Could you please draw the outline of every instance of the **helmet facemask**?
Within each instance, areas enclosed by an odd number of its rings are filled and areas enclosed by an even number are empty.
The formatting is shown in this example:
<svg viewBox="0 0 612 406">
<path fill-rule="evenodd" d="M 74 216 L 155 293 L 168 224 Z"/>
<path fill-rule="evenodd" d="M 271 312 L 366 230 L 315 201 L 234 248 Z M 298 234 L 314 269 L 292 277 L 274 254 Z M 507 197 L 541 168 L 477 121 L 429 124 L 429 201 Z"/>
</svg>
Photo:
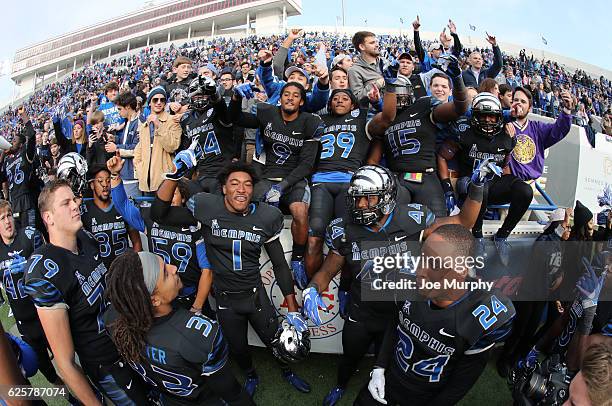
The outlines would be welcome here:
<svg viewBox="0 0 612 406">
<path fill-rule="evenodd" d="M 415 98 L 413 89 L 411 85 L 407 84 L 406 86 L 400 86 L 396 87 L 397 107 L 396 105 L 397 110 L 403 110 L 407 108 L 415 102 Z"/>
</svg>

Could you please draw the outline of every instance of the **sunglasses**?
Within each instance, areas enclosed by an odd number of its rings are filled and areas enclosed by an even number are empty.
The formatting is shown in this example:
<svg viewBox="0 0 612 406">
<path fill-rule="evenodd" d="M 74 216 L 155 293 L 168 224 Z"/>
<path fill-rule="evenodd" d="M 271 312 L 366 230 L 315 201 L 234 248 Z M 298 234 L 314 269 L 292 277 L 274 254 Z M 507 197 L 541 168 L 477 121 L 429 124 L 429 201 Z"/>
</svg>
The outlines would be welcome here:
<svg viewBox="0 0 612 406">
<path fill-rule="evenodd" d="M 164 98 L 155 98 L 151 99 L 152 103 L 165 103 L 166 99 Z"/>
</svg>

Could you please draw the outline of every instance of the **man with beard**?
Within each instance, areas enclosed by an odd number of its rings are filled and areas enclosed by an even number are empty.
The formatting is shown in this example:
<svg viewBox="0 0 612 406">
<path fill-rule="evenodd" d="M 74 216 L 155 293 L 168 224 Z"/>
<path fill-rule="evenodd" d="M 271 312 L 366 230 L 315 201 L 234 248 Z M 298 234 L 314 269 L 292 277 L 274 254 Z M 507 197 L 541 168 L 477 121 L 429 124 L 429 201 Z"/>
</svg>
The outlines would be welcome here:
<svg viewBox="0 0 612 406">
<path fill-rule="evenodd" d="M 99 242 L 100 254 L 105 265 L 109 269 L 111 264 L 116 257 L 124 253 L 128 248 L 128 234 L 134 251 L 141 251 L 142 247 L 139 232 L 129 226 L 115 207 L 111 198 L 111 174 L 104 164 L 91 167 L 90 174 L 90 187 L 93 193 L 93 200 L 85 201 L 82 208 L 82 217 L 83 227 L 93 234 L 94 238 Z"/>
<path fill-rule="evenodd" d="M 319 141 L 322 131 L 321 120 L 317 115 L 299 111 L 306 101 L 306 90 L 299 82 L 289 82 L 283 86 L 281 93 L 280 107 L 263 103 L 257 104 L 257 114 L 243 113 L 241 106 L 242 97 L 253 98 L 253 90 L 250 84 L 238 85 L 230 106 L 230 112 L 233 123 L 248 128 L 258 128 L 264 144 L 264 155 L 262 154 L 259 161 L 262 165 L 262 178 L 254 187 L 253 198 L 288 210 L 293 218 L 291 227 L 293 240 L 291 267 L 298 287 L 303 288 L 307 282 L 304 259 L 308 234 L 308 209 L 310 202 L 310 189 L 306 179 L 312 173 L 318 153 Z"/>
<path fill-rule="evenodd" d="M 374 33 L 366 31 L 360 31 L 355 33 L 352 39 L 352 43 L 355 49 L 360 54 L 354 59 L 354 63 L 348 71 L 349 81 L 351 89 L 358 100 L 367 96 L 375 85 L 380 90 L 385 84 L 382 73 L 386 66 L 386 61 L 380 57 L 380 51 L 378 39 Z"/>
</svg>

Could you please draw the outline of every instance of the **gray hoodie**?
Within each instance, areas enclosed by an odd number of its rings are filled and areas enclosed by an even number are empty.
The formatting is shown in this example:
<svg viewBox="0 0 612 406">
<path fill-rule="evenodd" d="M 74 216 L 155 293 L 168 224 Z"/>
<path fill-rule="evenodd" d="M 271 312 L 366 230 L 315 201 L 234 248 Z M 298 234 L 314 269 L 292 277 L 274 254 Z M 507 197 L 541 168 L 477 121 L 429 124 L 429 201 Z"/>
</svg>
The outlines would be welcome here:
<svg viewBox="0 0 612 406">
<path fill-rule="evenodd" d="M 376 61 L 370 64 L 368 63 L 360 55 L 353 59 L 355 64 L 348 70 L 349 85 L 351 90 L 358 100 L 364 97 L 366 97 L 373 84 L 376 83 L 381 90 L 384 86 L 384 81 L 382 73 L 388 67 L 388 61 L 379 57 Z"/>
</svg>

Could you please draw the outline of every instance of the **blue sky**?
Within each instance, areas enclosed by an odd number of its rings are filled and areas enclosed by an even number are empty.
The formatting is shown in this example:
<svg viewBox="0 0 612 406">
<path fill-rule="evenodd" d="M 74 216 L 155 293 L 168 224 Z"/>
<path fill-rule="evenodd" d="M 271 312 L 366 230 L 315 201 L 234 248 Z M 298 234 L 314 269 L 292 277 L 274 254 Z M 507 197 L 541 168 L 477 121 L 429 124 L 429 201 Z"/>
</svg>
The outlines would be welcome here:
<svg viewBox="0 0 612 406">
<path fill-rule="evenodd" d="M 346 26 L 362 25 L 366 17 L 370 27 L 400 27 L 399 17 L 403 17 L 405 29 L 409 29 L 412 21 L 419 14 L 423 31 L 440 31 L 450 17 L 456 22 L 459 35 L 465 38 L 468 34 L 485 36 L 485 30 L 496 36 L 501 41 L 527 45 L 579 59 L 612 70 L 612 43 L 608 28 L 610 21 L 610 4 L 604 0 L 586 1 L 582 3 L 565 0 L 554 1 L 524 0 L 469 0 L 462 2 L 445 0 L 429 1 L 416 5 L 404 0 L 367 1 L 363 0 L 345 0 Z M 4 16 L 0 38 L 0 61 L 12 60 L 16 49 L 91 24 L 141 8 L 145 2 L 141 0 L 106 0 L 99 2 L 77 0 L 49 1 L 34 0 L 25 3 L 15 2 L 5 2 L 2 7 Z M 336 16 L 341 16 L 341 0 L 303 0 L 304 15 L 289 19 L 290 26 L 305 25 L 336 25 Z M 10 98 L 12 91 L 12 81 L 5 77 L 0 79 L 0 103 Z M 468 24 L 476 25 L 476 33 L 469 31 Z M 541 40 L 542 35 L 547 39 L 548 45 L 544 45 Z"/>
</svg>

